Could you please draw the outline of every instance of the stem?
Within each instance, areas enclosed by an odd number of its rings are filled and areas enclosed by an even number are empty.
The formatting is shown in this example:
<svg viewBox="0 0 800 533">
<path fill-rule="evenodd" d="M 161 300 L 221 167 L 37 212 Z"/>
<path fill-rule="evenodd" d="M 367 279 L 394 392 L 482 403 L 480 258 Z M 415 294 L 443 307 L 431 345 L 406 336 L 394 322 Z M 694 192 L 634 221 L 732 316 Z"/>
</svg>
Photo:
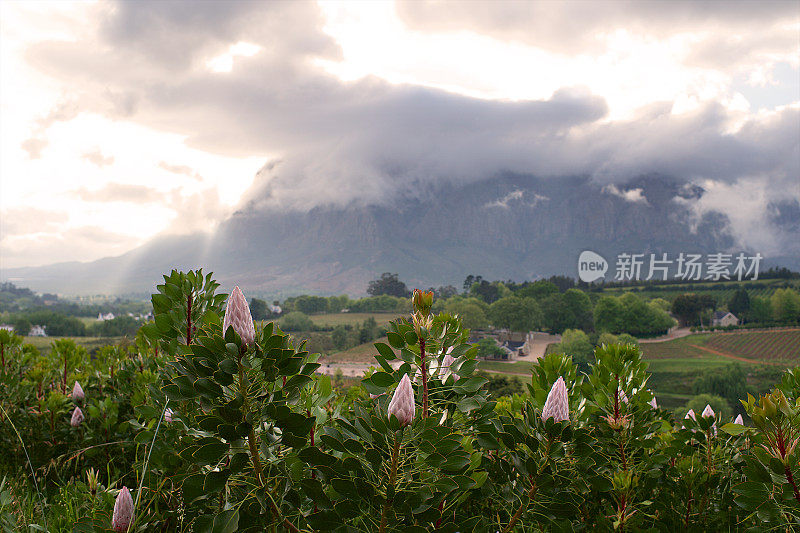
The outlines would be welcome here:
<svg viewBox="0 0 800 533">
<path fill-rule="evenodd" d="M 689 498 L 689 499 L 687 503 L 687 507 L 685 519 L 685 530 L 688 531 L 688 527 L 689 521 L 692 502 L 693 501 L 692 496 L 690 491 Z"/>
<path fill-rule="evenodd" d="M 254 428 L 251 424 L 251 428 L 248 437 L 248 444 L 252 463 L 257 476 L 257 480 L 267 496 L 273 513 L 278 520 L 290 531 L 294 533 L 300 533 L 300 530 L 281 514 L 280 510 L 266 486 L 259 454 Z M 242 398 L 243 417 L 246 419 L 249 413 L 249 403 L 248 396 L 245 389 L 245 383 L 244 368 L 241 361 L 245 351 L 243 349 L 238 359 L 239 379 L 239 385 Z"/>
<path fill-rule="evenodd" d="M 785 468 L 785 472 L 787 479 L 791 485 L 793 489 L 794 495 L 799 504 L 800 502 L 800 491 L 793 477 L 791 469 L 786 464 Z"/>
<path fill-rule="evenodd" d="M 421 337 L 419 337 L 420 349 L 421 366 L 421 370 L 423 389 L 423 412 L 422 414 L 423 418 L 427 418 L 428 414 L 428 393 L 427 374 L 427 370 L 425 358 L 425 340 Z"/>
<path fill-rule="evenodd" d="M 502 531 L 502 533 L 507 533 L 512 530 L 534 497 L 538 489 L 537 483 L 538 479 L 548 460 L 553 438 L 548 437 L 547 445 L 543 462 L 541 466 L 537 471 L 536 477 L 531 479 L 531 487 L 528 492 L 526 498 L 521 502 L 520 506 L 512 517 L 509 523 Z"/>
<path fill-rule="evenodd" d="M 403 430 L 401 429 L 396 434 L 395 444 L 393 450 L 389 481 L 387 488 L 387 498 L 382 509 L 381 519 L 379 533 L 385 533 L 388 511 L 393 501 L 394 493 L 394 488 L 398 464 L 400 446 L 402 438 L 402 434 Z"/>
</svg>

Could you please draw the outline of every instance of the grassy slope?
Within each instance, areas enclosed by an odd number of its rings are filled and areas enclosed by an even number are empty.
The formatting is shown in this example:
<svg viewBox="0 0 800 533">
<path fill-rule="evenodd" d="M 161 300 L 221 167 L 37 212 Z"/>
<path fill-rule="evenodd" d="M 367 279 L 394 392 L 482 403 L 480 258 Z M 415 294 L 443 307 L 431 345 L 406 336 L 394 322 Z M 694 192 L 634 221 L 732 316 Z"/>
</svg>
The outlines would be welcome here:
<svg viewBox="0 0 800 533">
<path fill-rule="evenodd" d="M 90 352 L 93 350 L 104 346 L 117 344 L 121 339 L 121 337 L 63 337 L 73 339 L 77 344 L 85 347 Z M 24 343 L 33 345 L 44 355 L 49 354 L 52 342 L 61 337 L 35 337 L 25 336 Z"/>
</svg>

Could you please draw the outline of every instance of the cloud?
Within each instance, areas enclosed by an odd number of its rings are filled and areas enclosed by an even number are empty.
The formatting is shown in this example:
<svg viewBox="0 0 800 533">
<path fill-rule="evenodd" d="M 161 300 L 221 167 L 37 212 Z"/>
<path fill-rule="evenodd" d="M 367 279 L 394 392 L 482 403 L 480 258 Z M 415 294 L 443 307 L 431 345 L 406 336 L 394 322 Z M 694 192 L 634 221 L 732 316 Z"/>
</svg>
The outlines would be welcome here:
<svg viewBox="0 0 800 533">
<path fill-rule="evenodd" d="M 527 201 L 525 191 L 517 189 L 494 201 L 484 204 L 484 208 L 497 208 L 508 209 L 515 204 L 530 207 L 535 207 L 538 203 L 549 200 L 546 196 L 535 193 L 529 195 L 533 197 Z"/>
<path fill-rule="evenodd" d="M 647 201 L 623 185 L 641 174 L 665 174 L 692 184 L 709 181 L 730 192 L 696 205 L 728 213 L 737 210 L 736 194 L 744 194 L 748 187 L 731 184 L 761 183 L 770 190 L 761 204 L 764 208 L 799 176 L 800 107 L 787 105 L 767 114 L 741 114 L 714 103 L 702 103 L 677 115 L 671 102 L 657 103 L 627 120 L 609 121 L 607 101 L 583 87 L 563 87 L 546 98 L 516 101 L 479 99 L 428 87 L 392 84 L 372 76 L 345 82 L 321 69 L 316 60 L 337 61 L 341 51 L 323 28 L 325 22 L 316 3 L 294 2 L 187 3 L 167 2 L 100 4 L 95 14 L 96 31 L 73 42 L 42 42 L 30 48 L 25 57 L 39 70 L 76 87 L 71 97 L 80 108 L 184 135 L 191 147 L 231 156 L 260 155 L 279 162 L 261 170 L 244 201 L 248 209 L 310 209 L 314 206 L 389 203 L 398 195 L 423 195 L 437 186 L 477 181 L 505 171 L 551 178 L 584 174 L 602 186 L 614 186 L 631 201 Z M 787 3 L 647 3 L 502 3 L 466 3 L 454 11 L 449 3 L 399 3 L 398 10 L 406 23 L 426 31 L 468 30 L 503 38 L 512 38 L 565 53 L 589 49 L 602 31 L 624 27 L 656 37 L 683 31 L 701 31 L 705 28 L 769 29 L 794 16 Z M 180 208 L 187 226 L 204 225 L 194 214 L 219 212 L 213 193 L 205 192 Z M 230 71 L 217 72 L 207 64 L 238 43 L 251 43 L 258 51 L 232 60 Z M 151 191 L 107 188 L 80 192 L 88 199 L 132 197 L 149 202 Z M 743 46 L 755 50 L 748 62 L 779 46 L 768 39 Z M 193 168 L 161 162 L 160 169 L 192 176 Z"/>
<path fill-rule="evenodd" d="M 71 120 L 77 116 L 79 112 L 79 108 L 76 102 L 71 100 L 62 100 L 55 105 L 49 112 L 35 121 L 34 131 L 30 138 L 24 140 L 21 144 L 21 148 L 28 153 L 29 159 L 40 159 L 42 155 L 42 151 L 50 144 L 46 138 L 46 131 L 54 124 L 58 122 L 63 122 Z"/>
<path fill-rule="evenodd" d="M 582 53 L 592 55 L 601 49 L 605 38 L 619 31 L 648 36 L 652 39 L 663 39 L 685 33 L 693 33 L 697 53 L 691 55 L 690 61 L 699 61 L 719 67 L 752 60 L 756 56 L 779 49 L 784 55 L 788 44 L 790 52 L 797 49 L 796 29 L 790 24 L 800 22 L 800 14 L 795 3 L 781 0 L 770 1 L 704 2 L 681 0 L 669 2 L 647 1 L 618 1 L 588 2 L 581 0 L 569 0 L 557 2 L 495 2 L 488 0 L 475 0 L 456 4 L 447 0 L 397 0 L 396 9 L 400 18 L 415 31 L 438 32 L 470 31 L 505 41 L 512 40 L 561 53 L 572 54 Z"/>
<path fill-rule="evenodd" d="M 85 153 L 81 156 L 86 160 L 100 168 L 107 166 L 113 165 L 114 161 L 114 156 L 104 156 L 100 149 L 95 149 Z"/>
<path fill-rule="evenodd" d="M 0 235 L 4 236 L 15 235 L 19 235 L 31 233 L 43 233 L 57 231 L 68 219 L 67 213 L 60 211 L 54 211 L 31 207 L 22 208 L 18 207 L 3 210 L 0 214 Z"/>
<path fill-rule="evenodd" d="M 633 188 L 625 190 L 622 190 L 612 183 L 603 187 L 602 191 L 605 193 L 617 196 L 629 202 L 636 203 L 641 203 L 648 204 L 647 198 L 644 196 L 642 188 Z"/>
<path fill-rule="evenodd" d="M 190 177 L 199 181 L 203 181 L 203 177 L 195 170 L 188 166 L 182 165 L 173 165 L 168 163 L 164 161 L 160 161 L 157 166 L 162 169 L 175 174 L 184 175 Z"/>
</svg>

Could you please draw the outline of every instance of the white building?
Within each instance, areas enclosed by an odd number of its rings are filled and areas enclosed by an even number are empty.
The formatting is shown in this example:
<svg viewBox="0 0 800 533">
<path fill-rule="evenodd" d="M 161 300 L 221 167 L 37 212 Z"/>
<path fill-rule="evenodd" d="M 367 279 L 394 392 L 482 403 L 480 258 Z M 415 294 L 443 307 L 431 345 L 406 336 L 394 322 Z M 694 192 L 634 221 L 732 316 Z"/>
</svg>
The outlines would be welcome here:
<svg viewBox="0 0 800 533">
<path fill-rule="evenodd" d="M 6 331 L 13 332 L 15 328 L 14 327 L 13 325 L 5 324 L 0 324 L 0 330 L 4 330 Z"/>
<path fill-rule="evenodd" d="M 729 312 L 721 311 L 715 311 L 712 316 L 712 326 L 720 326 L 739 325 L 739 319 L 733 314 Z"/>
<path fill-rule="evenodd" d="M 45 327 L 40 325 L 33 325 L 30 330 L 28 335 L 30 336 L 37 337 L 46 337 L 47 335 L 45 329 Z"/>
<path fill-rule="evenodd" d="M 99 321 L 103 321 L 112 320 L 116 317 L 113 313 L 109 312 L 110 313 L 102 314 L 104 313 L 99 313 L 97 319 Z"/>
</svg>

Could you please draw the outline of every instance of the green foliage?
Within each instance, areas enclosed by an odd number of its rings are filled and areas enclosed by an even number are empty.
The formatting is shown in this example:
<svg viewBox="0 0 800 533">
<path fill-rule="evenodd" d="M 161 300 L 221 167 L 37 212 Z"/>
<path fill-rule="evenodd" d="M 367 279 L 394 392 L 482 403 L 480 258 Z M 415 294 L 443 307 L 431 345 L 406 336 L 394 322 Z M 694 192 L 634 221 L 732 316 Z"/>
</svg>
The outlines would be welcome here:
<svg viewBox="0 0 800 533">
<path fill-rule="evenodd" d="M 252 298 L 249 305 L 251 313 L 252 318 L 256 321 L 260 321 L 269 318 L 271 314 L 270 310 L 266 301 L 256 298 Z"/>
<path fill-rule="evenodd" d="M 489 308 L 489 318 L 495 327 L 509 329 L 512 331 L 527 332 L 539 329 L 542 321 L 542 313 L 535 299 L 528 297 L 509 296 L 500 299 L 491 304 Z"/>
<path fill-rule="evenodd" d="M 706 393 L 722 397 L 728 401 L 731 405 L 735 405 L 742 398 L 746 396 L 746 375 L 740 364 L 734 363 L 721 370 L 699 376 L 695 381 L 693 387 L 695 394 Z"/>
<path fill-rule="evenodd" d="M 728 310 L 739 318 L 744 318 L 749 312 L 751 307 L 749 294 L 746 289 L 740 288 L 733 295 L 728 304 Z"/>
<path fill-rule="evenodd" d="M 487 316 L 488 306 L 482 301 L 475 298 L 467 298 L 455 297 L 448 300 L 445 307 L 447 313 L 459 316 L 464 326 L 470 329 L 482 329 L 488 327 L 488 320 Z"/>
<path fill-rule="evenodd" d="M 545 280 L 539 280 L 522 287 L 515 292 L 516 295 L 522 297 L 530 297 L 536 299 L 541 299 L 559 292 L 559 288 L 552 282 Z"/>
<path fill-rule="evenodd" d="M 501 347 L 497 343 L 493 338 L 482 338 L 473 345 L 477 348 L 476 356 L 480 358 L 493 359 L 502 359 L 507 358 L 507 352 Z"/>
<path fill-rule="evenodd" d="M 366 292 L 372 296 L 387 295 L 402 298 L 407 298 L 411 294 L 405 283 L 399 280 L 399 275 L 386 272 L 381 275 L 377 280 L 370 281 Z"/>
<path fill-rule="evenodd" d="M 572 357 L 577 364 L 587 364 L 592 362 L 594 347 L 587 334 L 580 330 L 574 329 L 567 329 L 562 335 L 562 340 L 557 346 L 556 350 Z"/>
<path fill-rule="evenodd" d="M 774 318 L 778 323 L 785 324 L 796 324 L 800 323 L 800 293 L 789 288 L 776 290 L 770 300 Z"/>
<path fill-rule="evenodd" d="M 553 333 L 560 333 L 567 329 L 574 329 L 593 330 L 592 304 L 585 292 L 575 289 L 569 289 L 562 294 L 554 294 L 543 299 L 540 303 L 543 314 L 543 326 Z"/>
<path fill-rule="evenodd" d="M 282 328 L 287 331 L 312 331 L 316 328 L 313 322 L 305 313 L 298 311 L 293 311 L 286 314 L 280 318 L 279 322 Z"/>
</svg>

